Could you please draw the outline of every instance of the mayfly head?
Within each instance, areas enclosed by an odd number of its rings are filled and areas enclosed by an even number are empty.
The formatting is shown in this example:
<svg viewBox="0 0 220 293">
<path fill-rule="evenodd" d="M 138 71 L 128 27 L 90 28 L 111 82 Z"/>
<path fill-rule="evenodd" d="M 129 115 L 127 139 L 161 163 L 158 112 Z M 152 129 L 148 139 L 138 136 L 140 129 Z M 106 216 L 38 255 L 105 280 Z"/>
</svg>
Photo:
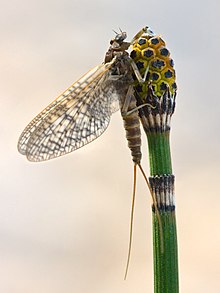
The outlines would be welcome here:
<svg viewBox="0 0 220 293">
<path fill-rule="evenodd" d="M 115 56 L 121 56 L 119 55 L 129 54 L 125 51 L 130 47 L 131 43 L 129 42 L 127 42 L 123 41 L 127 38 L 127 34 L 120 29 L 120 32 L 118 33 L 115 31 L 114 31 L 116 35 L 110 42 L 110 46 L 105 56 L 104 64 L 112 61 Z"/>
<path fill-rule="evenodd" d="M 127 33 L 122 31 L 120 28 L 120 33 L 117 33 L 117 32 L 113 30 L 116 35 L 115 38 L 113 38 L 110 42 L 111 46 L 113 43 L 116 43 L 120 46 L 127 37 Z"/>
</svg>

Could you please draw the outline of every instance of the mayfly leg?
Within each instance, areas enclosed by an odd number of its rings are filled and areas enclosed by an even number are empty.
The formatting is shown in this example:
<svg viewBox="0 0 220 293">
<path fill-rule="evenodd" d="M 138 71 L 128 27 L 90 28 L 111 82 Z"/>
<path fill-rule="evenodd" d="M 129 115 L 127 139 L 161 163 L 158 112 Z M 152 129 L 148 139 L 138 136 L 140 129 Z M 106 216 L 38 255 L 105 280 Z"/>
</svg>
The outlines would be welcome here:
<svg viewBox="0 0 220 293">
<path fill-rule="evenodd" d="M 139 38 L 139 36 L 140 38 L 142 34 L 147 32 L 148 27 L 145 27 L 141 29 L 133 38 L 131 42 L 132 46 Z"/>
<path fill-rule="evenodd" d="M 140 105 L 133 109 L 127 112 L 127 116 L 140 109 L 146 106 L 148 106 L 153 109 L 155 109 L 155 106 L 152 106 L 152 105 L 148 103 L 143 103 L 145 104 Z"/>
<path fill-rule="evenodd" d="M 145 77 L 142 77 L 138 68 L 136 64 L 132 59 L 131 61 L 131 65 L 135 75 L 139 83 L 143 83 L 146 82 L 147 74 L 148 74 L 150 65 L 148 65 L 145 71 L 144 76 Z"/>
<path fill-rule="evenodd" d="M 154 32 L 147 26 L 143 28 L 133 37 L 133 38 L 131 42 L 132 46 L 142 35 L 142 34 L 147 33 L 148 36 L 155 36 Z"/>
<path fill-rule="evenodd" d="M 128 110 L 128 108 L 129 108 L 132 97 L 134 90 L 133 91 L 133 86 L 130 86 L 127 93 L 126 98 L 125 100 L 122 108 L 121 111 L 122 116 L 126 117 L 127 116 L 131 115 L 134 112 L 146 106 L 148 106 L 154 109 L 156 107 L 154 106 L 153 106 L 149 103 L 144 103 L 140 105 L 135 107 L 131 110 Z"/>
</svg>

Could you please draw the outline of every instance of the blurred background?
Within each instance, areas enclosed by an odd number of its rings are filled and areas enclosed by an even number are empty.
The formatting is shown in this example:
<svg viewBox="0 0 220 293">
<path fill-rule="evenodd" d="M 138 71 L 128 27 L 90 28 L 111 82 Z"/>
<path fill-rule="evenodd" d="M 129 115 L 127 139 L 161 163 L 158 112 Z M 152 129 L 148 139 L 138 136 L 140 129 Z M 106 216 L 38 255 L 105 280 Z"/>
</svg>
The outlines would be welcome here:
<svg viewBox="0 0 220 293">
<path fill-rule="evenodd" d="M 219 21 L 219 4 L 217 0 L 203 1 L 169 1 L 105 1 L 101 0 L 87 1 L 12 0 L 1 2 L 0 23 L 0 105 L 1 109 L 0 196 L 0 291 L 6 293 L 54 293 L 87 292 L 106 293 L 153 292 L 151 200 L 143 179 L 139 173 L 131 262 L 127 281 L 123 281 L 128 246 L 133 167 L 120 114 L 114 114 L 108 129 L 99 139 L 75 152 L 57 159 L 42 163 L 30 163 L 18 153 L 16 146 L 20 133 L 31 119 L 77 79 L 92 67 L 102 62 L 110 40 L 114 35 L 112 29 L 116 30 L 120 27 L 127 32 L 129 41 L 143 27 L 148 25 L 164 38 L 175 62 L 178 90 L 176 111 L 172 119 L 171 143 L 174 173 L 176 177 L 176 194 L 178 229 L 180 282 L 181 292 L 194 293 L 220 292 L 219 277 L 220 273 L 219 198 L 219 107 L 219 48 L 220 44 Z M 143 167 L 148 172 L 147 142 L 143 136 Z"/>
</svg>

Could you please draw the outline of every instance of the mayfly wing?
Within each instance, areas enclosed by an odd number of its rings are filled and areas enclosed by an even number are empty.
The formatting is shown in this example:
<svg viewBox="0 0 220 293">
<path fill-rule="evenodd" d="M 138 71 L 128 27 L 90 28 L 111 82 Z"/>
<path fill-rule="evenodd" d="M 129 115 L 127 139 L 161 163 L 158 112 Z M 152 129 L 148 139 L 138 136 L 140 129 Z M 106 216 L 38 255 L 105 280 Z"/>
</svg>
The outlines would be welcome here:
<svg viewBox="0 0 220 293">
<path fill-rule="evenodd" d="M 103 66 L 101 65 L 102 66 L 97 66 L 89 71 L 73 84 L 65 91 L 59 96 L 43 110 L 29 123 L 22 133 L 19 138 L 18 145 L 18 150 L 21 154 L 26 155 L 27 145 L 29 139 L 31 135 L 38 126 L 42 121 L 50 112 L 53 109 L 64 100 L 65 100 L 68 94 L 74 94 L 74 92 L 78 93 L 81 89 L 81 85 L 84 84 L 85 80 L 89 80 L 90 77 L 100 69 L 98 68 Z"/>
<path fill-rule="evenodd" d="M 31 161 L 42 161 L 51 159 L 71 152 L 79 148 L 92 141 L 102 134 L 109 124 L 111 114 L 118 110 L 118 98 L 114 87 L 109 78 L 109 70 L 113 62 L 100 65 L 91 70 L 71 86 L 32 120 L 24 130 L 21 135 L 18 142 L 18 148 L 19 152 L 27 157 Z"/>
</svg>

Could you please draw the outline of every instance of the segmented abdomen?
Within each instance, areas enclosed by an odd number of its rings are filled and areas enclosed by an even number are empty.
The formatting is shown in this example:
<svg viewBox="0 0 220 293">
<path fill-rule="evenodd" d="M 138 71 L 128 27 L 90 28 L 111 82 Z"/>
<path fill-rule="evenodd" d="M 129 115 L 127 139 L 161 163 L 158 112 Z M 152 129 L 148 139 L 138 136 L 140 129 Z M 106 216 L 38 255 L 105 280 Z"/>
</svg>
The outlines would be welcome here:
<svg viewBox="0 0 220 293">
<path fill-rule="evenodd" d="M 138 113 L 138 111 L 135 111 L 130 114 L 126 115 L 122 115 L 124 123 L 124 127 L 126 131 L 126 137 L 128 141 L 128 147 L 130 148 L 132 156 L 133 162 L 139 164 L 142 156 L 141 151 L 141 140 L 140 123 Z M 136 108 L 136 101 L 134 96 L 132 95 L 130 103 L 128 108 L 128 112 Z"/>
</svg>

